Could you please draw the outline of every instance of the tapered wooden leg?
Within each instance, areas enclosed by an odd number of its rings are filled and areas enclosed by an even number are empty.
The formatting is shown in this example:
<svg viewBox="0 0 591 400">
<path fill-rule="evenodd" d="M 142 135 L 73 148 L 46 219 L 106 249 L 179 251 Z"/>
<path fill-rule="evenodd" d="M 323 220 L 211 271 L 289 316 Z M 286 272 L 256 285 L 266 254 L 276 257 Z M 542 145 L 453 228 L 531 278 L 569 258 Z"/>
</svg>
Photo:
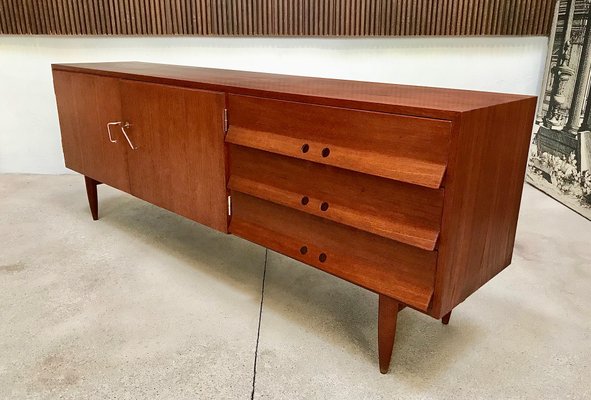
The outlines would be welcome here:
<svg viewBox="0 0 591 400">
<path fill-rule="evenodd" d="M 385 375 L 389 369 L 395 336 L 397 319 L 397 315 L 399 310 L 399 303 L 395 300 L 389 297 L 379 294 L 378 319 L 378 347 L 380 372 Z"/>
<path fill-rule="evenodd" d="M 448 325 L 452 312 L 451 310 L 449 313 L 444 316 L 443 315 L 442 322 L 444 325 Z"/>
<path fill-rule="evenodd" d="M 87 194 L 89 205 L 93 220 L 98 220 L 98 202 L 97 185 L 101 183 L 89 177 L 85 176 L 85 182 Z"/>
</svg>

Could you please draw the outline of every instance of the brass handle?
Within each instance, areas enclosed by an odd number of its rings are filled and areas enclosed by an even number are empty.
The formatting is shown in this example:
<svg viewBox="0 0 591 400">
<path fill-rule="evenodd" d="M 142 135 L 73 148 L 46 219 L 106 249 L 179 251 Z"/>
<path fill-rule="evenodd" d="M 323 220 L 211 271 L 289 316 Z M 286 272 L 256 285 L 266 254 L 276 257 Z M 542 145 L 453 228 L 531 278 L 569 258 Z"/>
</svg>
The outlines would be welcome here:
<svg viewBox="0 0 591 400">
<path fill-rule="evenodd" d="M 117 121 L 115 122 L 111 122 L 107 123 L 107 128 L 109 141 L 113 143 L 117 143 L 117 140 L 113 138 L 111 130 L 111 126 L 117 125 L 121 125 L 121 121 Z"/>
<path fill-rule="evenodd" d="M 130 139 L 125 129 L 126 128 L 128 128 L 132 126 L 130 123 L 126 122 L 124 124 L 120 125 L 121 130 L 127 142 L 131 148 L 131 149 L 135 150 L 139 148 L 133 144 Z"/>
<path fill-rule="evenodd" d="M 111 126 L 119 126 L 119 127 L 131 149 L 136 150 L 138 147 L 133 144 L 130 139 L 125 129 L 126 128 L 128 128 L 132 126 L 130 123 L 126 122 L 125 123 L 121 121 L 113 121 L 115 122 L 111 122 L 107 123 L 107 128 L 109 141 L 113 143 L 117 143 L 117 139 L 113 139 L 113 136 L 111 130 Z"/>
</svg>

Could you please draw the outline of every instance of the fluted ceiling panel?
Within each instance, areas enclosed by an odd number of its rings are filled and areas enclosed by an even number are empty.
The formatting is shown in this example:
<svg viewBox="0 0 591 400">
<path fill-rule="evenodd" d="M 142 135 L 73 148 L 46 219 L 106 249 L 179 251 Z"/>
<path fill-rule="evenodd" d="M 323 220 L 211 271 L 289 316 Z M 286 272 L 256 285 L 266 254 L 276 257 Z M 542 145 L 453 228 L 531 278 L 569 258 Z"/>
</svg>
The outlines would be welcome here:
<svg viewBox="0 0 591 400">
<path fill-rule="evenodd" d="M 426 35 L 549 35 L 556 0 L 119 0 L 0 0 L 0 34 L 85 35 L 201 35 L 224 36 L 403 36 Z"/>
</svg>

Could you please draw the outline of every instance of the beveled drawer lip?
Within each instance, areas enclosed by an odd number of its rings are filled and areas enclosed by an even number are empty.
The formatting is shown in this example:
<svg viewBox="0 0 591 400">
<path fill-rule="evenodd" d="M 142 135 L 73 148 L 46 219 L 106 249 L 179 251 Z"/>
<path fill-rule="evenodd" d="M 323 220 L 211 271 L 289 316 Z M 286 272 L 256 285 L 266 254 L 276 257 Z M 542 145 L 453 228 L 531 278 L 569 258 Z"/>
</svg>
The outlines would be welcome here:
<svg viewBox="0 0 591 400">
<path fill-rule="evenodd" d="M 344 153 L 350 150 L 326 142 L 322 143 L 309 140 L 296 141 L 268 132 L 263 134 L 276 136 L 275 142 L 279 145 L 273 147 L 257 145 L 251 137 L 260 136 L 260 132 L 230 126 L 226 138 L 227 143 L 249 147 L 282 155 L 337 167 L 390 179 L 434 189 L 442 188 L 444 184 L 447 165 L 426 162 L 398 157 L 398 163 L 408 165 L 407 170 L 396 170 L 379 167 L 384 164 L 375 156 L 367 155 L 366 160 L 373 158 L 376 162 L 364 163 L 335 161 L 335 147 Z M 321 153 L 307 152 L 303 155 L 299 153 L 302 146 L 314 142 L 314 148 L 319 149 L 331 148 L 332 159 L 324 158 Z M 425 172 L 416 172 L 419 167 Z M 291 145 L 291 149 L 286 149 L 287 145 Z M 363 152 L 357 151 L 358 154 Z"/>
<path fill-rule="evenodd" d="M 393 241 L 289 208 L 237 192 L 232 192 L 232 217 L 229 229 L 230 233 L 273 250 L 375 292 L 389 296 L 424 312 L 428 312 L 434 291 L 434 285 L 438 252 L 424 250 Z M 318 257 L 326 253 L 324 261 Z M 337 235 L 338 239 L 332 238 L 333 233 Z M 306 252 L 302 252 L 302 247 L 306 247 Z"/>
<path fill-rule="evenodd" d="M 225 138 L 226 142 L 342 168 L 431 188 L 438 188 L 442 186 L 450 155 L 451 140 L 453 133 L 453 124 L 449 121 L 340 107 L 331 107 L 313 104 L 237 95 L 228 95 L 228 130 Z"/>
<path fill-rule="evenodd" d="M 440 233 L 443 208 L 444 189 L 431 189 L 330 166 L 323 165 L 237 145 L 229 144 L 228 151 L 230 163 L 227 189 L 236 191 L 352 227 L 419 248 L 430 251 L 437 247 Z"/>
<path fill-rule="evenodd" d="M 317 210 L 315 207 L 303 207 L 300 202 L 291 202 L 282 201 L 266 196 L 261 196 L 260 192 L 245 190 L 244 186 L 236 183 L 231 176 L 228 189 L 250 195 L 259 199 L 268 201 L 322 218 L 358 229 L 402 243 L 425 250 L 430 251 L 436 250 L 440 233 L 440 231 L 435 231 L 428 237 L 417 235 L 406 234 L 395 232 L 391 232 L 388 234 L 380 233 L 376 230 L 372 230 L 360 224 L 353 224 L 343 219 L 331 218 L 327 214 Z M 321 204 L 321 200 L 316 199 L 315 203 Z M 412 228 L 419 228 L 417 227 L 409 227 Z"/>
</svg>

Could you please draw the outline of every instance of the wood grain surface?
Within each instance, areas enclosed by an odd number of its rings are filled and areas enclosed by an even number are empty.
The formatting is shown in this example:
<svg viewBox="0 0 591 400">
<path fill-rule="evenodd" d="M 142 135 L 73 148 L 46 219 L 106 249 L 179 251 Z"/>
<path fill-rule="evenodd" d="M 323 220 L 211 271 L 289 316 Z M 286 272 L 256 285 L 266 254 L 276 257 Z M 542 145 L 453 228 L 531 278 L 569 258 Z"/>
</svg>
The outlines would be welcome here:
<svg viewBox="0 0 591 400">
<path fill-rule="evenodd" d="M 331 107 L 317 106 L 301 103 L 271 100 L 247 96 L 230 95 L 229 100 L 229 111 L 230 127 L 227 138 L 228 142 L 329 165 L 437 189 L 441 186 L 447 163 L 451 126 L 451 122 L 434 119 L 420 118 Z"/>
<path fill-rule="evenodd" d="M 107 63 L 65 64 L 52 64 L 53 69 L 157 83 L 237 94 L 331 106 L 383 112 L 448 120 L 457 118 L 461 113 L 530 97 L 520 95 L 427 87 L 356 81 L 308 77 L 172 65 L 137 62 L 111 62 Z"/>
<path fill-rule="evenodd" d="M 537 99 L 531 98 L 467 113 L 462 118 L 456 129 L 447 180 L 439 253 L 437 279 L 431 315 L 440 319 L 485 283 L 510 264 L 512 255 L 531 133 Z"/>
<path fill-rule="evenodd" d="M 125 143 L 118 127 L 112 127 L 112 137 L 118 143 L 110 143 L 107 124 L 111 122 L 121 121 L 121 103 L 119 91 L 119 80 L 114 78 L 54 71 L 54 86 L 56 94 L 65 162 L 67 167 L 99 181 L 129 193 L 130 189 Z"/>
<path fill-rule="evenodd" d="M 390 240 L 359 230 L 237 192 L 232 191 L 232 216 L 230 228 L 231 233 L 291 257 L 378 293 L 381 293 L 424 311 L 428 309 L 432 297 L 437 251 L 430 252 Z M 325 258 L 322 262 L 322 253 Z"/>
<path fill-rule="evenodd" d="M 333 167 L 276 155 L 268 152 L 232 145 L 230 149 L 230 175 L 229 188 L 244 193 L 325 218 L 427 250 L 434 250 L 438 239 L 443 203 L 443 190 L 434 190 Z"/>
<path fill-rule="evenodd" d="M 137 151 L 128 147 L 129 167 L 132 194 L 140 198 L 223 232 L 227 231 L 227 212 L 223 120 L 225 101 L 224 94 L 141 82 L 121 81 L 123 120 L 132 124 L 129 133 L 134 145 L 138 146 Z"/>
</svg>

